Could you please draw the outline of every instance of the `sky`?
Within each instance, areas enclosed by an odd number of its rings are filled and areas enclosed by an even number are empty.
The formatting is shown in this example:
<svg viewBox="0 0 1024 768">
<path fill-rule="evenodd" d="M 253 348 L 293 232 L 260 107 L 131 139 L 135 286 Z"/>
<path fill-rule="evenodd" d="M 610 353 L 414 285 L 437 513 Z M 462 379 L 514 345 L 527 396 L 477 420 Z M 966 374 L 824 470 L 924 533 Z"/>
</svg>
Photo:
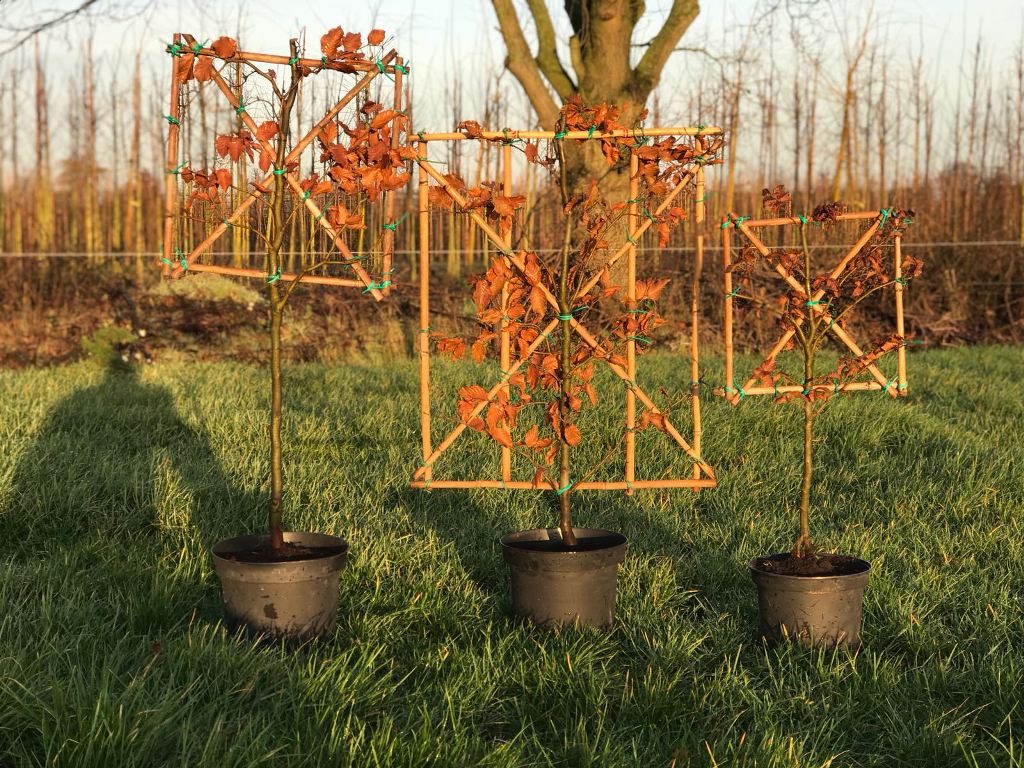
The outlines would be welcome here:
<svg viewBox="0 0 1024 768">
<path fill-rule="evenodd" d="M 126 12 L 143 0 L 100 0 L 114 4 L 118 18 L 82 19 L 42 37 L 42 47 L 51 77 L 68 68 L 74 74 L 75 56 L 90 28 L 95 34 L 95 49 L 111 70 L 129 62 L 140 45 L 153 82 L 166 82 L 170 65 L 161 47 L 174 31 L 190 32 L 202 40 L 225 34 L 238 37 L 245 49 L 287 52 L 287 39 L 306 30 L 309 48 L 316 50 L 321 32 L 333 26 L 364 32 L 379 26 L 392 35 L 392 44 L 412 65 L 417 130 L 449 129 L 454 123 L 448 92 L 455 72 L 462 77 L 462 117 L 479 118 L 488 81 L 500 76 L 499 89 L 509 96 L 509 124 L 530 125 L 532 116 L 511 76 L 503 71 L 504 50 L 489 0 L 205 0 L 151 0 L 152 6 L 140 16 Z M 941 97 L 951 102 L 964 63 L 962 54 L 981 34 L 993 78 L 1005 77 L 1024 30 L 1024 7 L 1019 0 L 903 0 L 897 4 L 875 4 L 860 0 L 821 0 L 816 7 L 817 21 L 809 36 L 823 47 L 827 79 L 843 67 L 840 27 L 852 38 L 872 13 L 875 37 L 885 42 L 896 64 L 906 64 L 921 51 L 928 76 L 939 85 Z M 685 36 L 682 44 L 715 52 L 734 50 L 766 3 L 773 1 L 798 7 L 804 0 L 704 0 L 699 18 Z M 662 79 L 661 94 L 666 119 L 690 123 L 703 122 L 701 115 L 688 114 L 695 72 L 707 72 L 708 59 L 699 53 L 679 52 L 674 55 Z M 0 25 L 10 26 L 41 18 L 41 9 L 68 8 L 81 0 L 0 0 Z M 784 67 L 793 47 L 781 22 L 772 32 L 763 23 L 756 32 L 757 47 L 773 46 Z M 658 28 L 672 0 L 647 0 L 647 12 L 634 39 L 646 39 Z M 568 38 L 568 21 L 558 1 L 548 0 L 560 37 Z M 31 53 L 31 48 L 0 58 L 0 73 L 20 56 Z"/>
</svg>

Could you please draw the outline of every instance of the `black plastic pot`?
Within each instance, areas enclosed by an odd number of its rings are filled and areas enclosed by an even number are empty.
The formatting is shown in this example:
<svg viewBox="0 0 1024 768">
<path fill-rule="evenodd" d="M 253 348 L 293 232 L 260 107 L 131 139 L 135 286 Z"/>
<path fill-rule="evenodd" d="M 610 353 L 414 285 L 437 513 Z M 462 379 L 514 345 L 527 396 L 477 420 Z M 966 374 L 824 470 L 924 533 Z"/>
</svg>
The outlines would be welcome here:
<svg viewBox="0 0 1024 768">
<path fill-rule="evenodd" d="M 224 557 L 230 553 L 250 550 L 266 540 L 266 535 L 247 535 L 221 541 L 212 548 L 215 571 L 221 580 L 226 624 L 233 630 L 243 628 L 251 632 L 303 640 L 329 633 L 335 625 L 339 590 L 339 574 L 347 562 L 348 544 L 343 538 L 318 533 L 284 532 L 284 542 L 309 547 L 342 547 L 341 552 L 325 557 L 273 563 L 237 561 Z"/>
<path fill-rule="evenodd" d="M 504 558 L 510 569 L 512 605 L 516 616 L 541 626 L 564 625 L 577 625 L 608 628 L 614 619 L 618 566 L 624 559 L 627 546 L 626 537 L 614 531 L 574 528 L 578 546 L 571 549 L 563 547 L 558 529 L 531 529 L 507 534 L 500 539 Z"/>
<path fill-rule="evenodd" d="M 870 571 L 870 563 L 854 558 L 856 572 L 844 575 L 812 576 L 793 576 L 768 572 L 758 567 L 758 557 L 747 564 L 758 591 L 760 634 L 772 644 L 787 640 L 814 647 L 832 647 L 844 645 L 855 649 L 861 647 L 861 631 L 863 598 Z M 785 554 L 774 555 L 769 559 L 784 558 Z"/>
</svg>

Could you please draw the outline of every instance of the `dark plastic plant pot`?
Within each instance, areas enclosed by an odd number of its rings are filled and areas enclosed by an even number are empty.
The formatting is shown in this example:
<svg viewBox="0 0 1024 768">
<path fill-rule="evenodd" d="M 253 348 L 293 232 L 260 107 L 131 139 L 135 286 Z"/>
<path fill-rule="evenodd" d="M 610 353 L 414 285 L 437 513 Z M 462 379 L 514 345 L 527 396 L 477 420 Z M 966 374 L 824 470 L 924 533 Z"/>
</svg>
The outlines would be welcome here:
<svg viewBox="0 0 1024 768">
<path fill-rule="evenodd" d="M 748 562 L 748 567 L 757 588 L 759 608 L 759 627 L 761 635 L 772 644 L 784 641 L 794 641 L 810 647 L 834 647 L 840 644 L 855 649 L 861 647 L 861 632 L 863 596 L 870 572 L 870 563 L 854 558 L 856 572 L 844 575 L 812 576 L 794 576 L 768 572 L 758 567 L 758 557 Z M 776 554 L 769 559 L 784 558 L 786 554 Z"/>
<path fill-rule="evenodd" d="M 226 625 L 233 631 L 243 627 L 250 632 L 301 640 L 328 634 L 335 626 L 339 589 L 339 574 L 347 562 L 348 544 L 343 538 L 318 533 L 284 532 L 284 542 L 309 547 L 341 547 L 343 551 L 325 557 L 279 562 L 241 562 L 226 558 L 228 554 L 252 549 L 267 540 L 266 535 L 247 535 L 220 541 L 212 549 L 215 570 L 221 581 Z"/>
<path fill-rule="evenodd" d="M 578 546 L 573 549 L 563 547 L 558 529 L 531 529 L 507 534 L 500 539 L 504 559 L 510 568 L 512 607 L 516 616 L 540 626 L 575 625 L 609 628 L 614 620 L 618 567 L 625 557 L 627 538 L 619 533 L 605 530 L 574 528 Z"/>
</svg>

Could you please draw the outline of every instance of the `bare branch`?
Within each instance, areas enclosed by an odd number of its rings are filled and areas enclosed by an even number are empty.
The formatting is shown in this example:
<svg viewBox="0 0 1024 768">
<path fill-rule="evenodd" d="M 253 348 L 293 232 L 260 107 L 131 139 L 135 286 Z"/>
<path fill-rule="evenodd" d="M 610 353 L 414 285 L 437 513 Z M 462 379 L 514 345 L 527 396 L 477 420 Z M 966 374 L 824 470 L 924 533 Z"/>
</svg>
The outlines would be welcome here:
<svg viewBox="0 0 1024 768">
<path fill-rule="evenodd" d="M 538 38 L 538 51 L 535 61 L 560 98 L 564 101 L 577 89 L 569 74 L 562 65 L 557 53 L 556 40 L 553 24 L 544 0 L 527 0 L 527 4 L 533 18 Z"/>
<path fill-rule="evenodd" d="M 533 57 L 519 22 L 512 0 L 491 0 L 508 52 L 504 65 L 519 82 L 535 110 L 542 126 L 552 128 L 557 120 L 559 108 L 547 87 L 539 66 Z"/>
<path fill-rule="evenodd" d="M 700 10 L 698 0 L 673 0 L 673 5 L 663 26 L 648 47 L 633 73 L 634 86 L 641 92 L 647 93 L 654 88 L 667 61 L 673 52 L 681 37 L 697 18 Z"/>
</svg>

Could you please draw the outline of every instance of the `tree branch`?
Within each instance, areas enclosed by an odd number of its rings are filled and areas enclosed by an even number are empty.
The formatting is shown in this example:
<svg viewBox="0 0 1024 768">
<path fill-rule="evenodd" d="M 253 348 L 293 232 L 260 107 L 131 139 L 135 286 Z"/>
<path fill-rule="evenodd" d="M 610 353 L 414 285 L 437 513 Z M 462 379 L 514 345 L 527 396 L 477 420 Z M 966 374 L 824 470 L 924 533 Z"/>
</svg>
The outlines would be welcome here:
<svg viewBox="0 0 1024 768">
<path fill-rule="evenodd" d="M 527 0 L 527 4 L 533 18 L 538 38 L 538 51 L 535 61 L 560 98 L 564 101 L 577 89 L 569 74 L 562 65 L 557 53 L 555 33 L 549 13 L 544 0 Z"/>
<path fill-rule="evenodd" d="M 559 108 L 547 87 L 539 66 L 533 57 L 518 20 L 512 0 L 491 0 L 508 53 L 505 62 L 505 66 L 519 82 L 531 103 L 543 127 L 552 129 L 558 117 Z"/>
<path fill-rule="evenodd" d="M 664 24 L 649 46 L 634 70 L 633 75 L 634 86 L 638 92 L 646 95 L 654 88 L 668 59 L 682 36 L 698 16 L 700 9 L 698 0 L 673 0 L 673 5 Z"/>
</svg>

